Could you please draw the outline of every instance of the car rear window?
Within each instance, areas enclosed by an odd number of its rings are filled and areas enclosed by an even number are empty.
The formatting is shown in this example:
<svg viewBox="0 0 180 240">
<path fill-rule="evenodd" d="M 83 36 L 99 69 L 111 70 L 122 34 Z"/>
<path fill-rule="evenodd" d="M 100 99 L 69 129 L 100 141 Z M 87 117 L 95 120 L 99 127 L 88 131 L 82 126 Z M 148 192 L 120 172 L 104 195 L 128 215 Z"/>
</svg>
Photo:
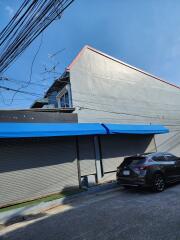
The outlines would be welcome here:
<svg viewBox="0 0 180 240">
<path fill-rule="evenodd" d="M 127 157 L 129 158 L 125 158 L 122 164 L 122 165 L 126 166 L 130 166 L 139 165 L 144 163 L 146 159 L 145 157 Z"/>
</svg>

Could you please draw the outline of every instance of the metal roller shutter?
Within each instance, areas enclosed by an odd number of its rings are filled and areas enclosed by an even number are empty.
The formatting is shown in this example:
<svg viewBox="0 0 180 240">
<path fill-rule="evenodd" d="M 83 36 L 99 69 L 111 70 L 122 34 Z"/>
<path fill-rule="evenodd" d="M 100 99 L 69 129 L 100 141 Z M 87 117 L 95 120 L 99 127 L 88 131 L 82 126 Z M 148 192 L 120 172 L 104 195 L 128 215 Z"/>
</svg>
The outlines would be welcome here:
<svg viewBox="0 0 180 240">
<path fill-rule="evenodd" d="M 76 154 L 75 138 L 67 137 L 59 137 L 61 138 L 37 139 L 16 140 L 1 141 L 0 145 L 0 206 L 1 206 L 36 198 L 58 192 L 65 191 L 78 186 L 78 178 Z"/>
<path fill-rule="evenodd" d="M 94 174 L 96 173 L 95 162 L 95 155 L 94 144 L 93 137 L 91 136 L 81 136 L 79 139 L 79 154 L 80 162 L 81 176 L 90 175 L 90 174 Z"/>
<path fill-rule="evenodd" d="M 122 162 L 124 157 L 127 156 L 134 154 L 152 151 L 155 151 L 155 143 L 153 137 L 149 135 L 129 135 L 117 134 L 119 135 L 115 135 L 101 136 L 101 145 L 102 159 L 103 169 L 104 173 L 110 172 L 116 170 L 118 165 Z"/>
</svg>

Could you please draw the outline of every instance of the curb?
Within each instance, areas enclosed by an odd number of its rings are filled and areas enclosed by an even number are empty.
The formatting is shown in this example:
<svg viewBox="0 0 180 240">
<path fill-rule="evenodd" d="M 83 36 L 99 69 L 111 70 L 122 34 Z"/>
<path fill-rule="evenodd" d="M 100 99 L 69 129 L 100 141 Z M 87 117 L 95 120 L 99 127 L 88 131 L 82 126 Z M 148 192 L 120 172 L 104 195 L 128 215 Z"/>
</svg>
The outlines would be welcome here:
<svg viewBox="0 0 180 240">
<path fill-rule="evenodd" d="M 117 188 L 118 186 L 116 182 L 112 182 L 114 183 L 106 183 L 95 186 L 88 189 L 88 191 L 77 193 L 70 196 L 65 197 L 47 202 L 43 202 L 33 206 L 27 206 L 11 210 L 0 213 L 0 225 L 5 226 L 11 225 L 11 224 L 25 220 L 28 216 L 31 216 L 39 214 L 51 208 L 53 208 L 64 204 L 64 202 L 69 203 L 73 200 L 82 196 L 90 194 L 94 194 L 108 190 Z"/>
</svg>

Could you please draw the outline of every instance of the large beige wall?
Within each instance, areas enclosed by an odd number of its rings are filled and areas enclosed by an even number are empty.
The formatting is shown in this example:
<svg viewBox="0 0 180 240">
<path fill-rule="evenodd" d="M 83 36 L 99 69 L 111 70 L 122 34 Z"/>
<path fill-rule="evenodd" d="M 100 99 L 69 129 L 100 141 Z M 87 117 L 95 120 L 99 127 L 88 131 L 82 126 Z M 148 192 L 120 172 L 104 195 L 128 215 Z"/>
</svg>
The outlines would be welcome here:
<svg viewBox="0 0 180 240">
<path fill-rule="evenodd" d="M 158 149 L 173 152 L 180 155 L 180 144 L 177 137 L 180 132 L 180 89 L 165 83 L 116 61 L 110 59 L 88 48 L 86 48 L 78 59 L 70 69 L 70 76 L 72 91 L 72 96 L 73 104 L 76 108 L 78 115 L 79 122 L 100 122 L 113 123 L 162 124 L 166 126 L 170 129 L 171 133 L 156 138 Z M 171 138 L 171 144 L 162 148 L 163 141 L 166 141 Z"/>
</svg>

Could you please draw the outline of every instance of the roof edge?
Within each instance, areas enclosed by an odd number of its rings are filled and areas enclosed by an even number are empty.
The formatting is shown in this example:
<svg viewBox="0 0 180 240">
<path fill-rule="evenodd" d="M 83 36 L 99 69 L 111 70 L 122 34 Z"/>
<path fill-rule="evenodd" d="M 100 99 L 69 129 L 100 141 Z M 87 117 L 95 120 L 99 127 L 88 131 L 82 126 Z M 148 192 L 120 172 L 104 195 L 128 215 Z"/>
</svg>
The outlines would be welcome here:
<svg viewBox="0 0 180 240">
<path fill-rule="evenodd" d="M 77 61 L 79 59 L 86 49 L 90 48 L 88 47 L 90 46 L 86 45 L 82 48 L 81 49 L 79 53 L 78 53 L 74 59 L 68 66 L 66 69 L 66 71 L 70 71 L 70 70 Z"/>
<path fill-rule="evenodd" d="M 67 71 L 71 71 L 70 70 L 78 59 L 79 59 L 85 50 L 88 49 L 101 55 L 112 60 L 121 64 L 130 68 L 146 75 L 152 77 L 157 80 L 169 85 L 176 88 L 180 89 L 180 86 L 176 85 L 165 80 L 161 78 L 151 74 L 139 68 L 133 66 L 122 61 L 107 54 L 88 45 L 85 45 L 76 56 L 74 59 L 66 69 Z"/>
</svg>

